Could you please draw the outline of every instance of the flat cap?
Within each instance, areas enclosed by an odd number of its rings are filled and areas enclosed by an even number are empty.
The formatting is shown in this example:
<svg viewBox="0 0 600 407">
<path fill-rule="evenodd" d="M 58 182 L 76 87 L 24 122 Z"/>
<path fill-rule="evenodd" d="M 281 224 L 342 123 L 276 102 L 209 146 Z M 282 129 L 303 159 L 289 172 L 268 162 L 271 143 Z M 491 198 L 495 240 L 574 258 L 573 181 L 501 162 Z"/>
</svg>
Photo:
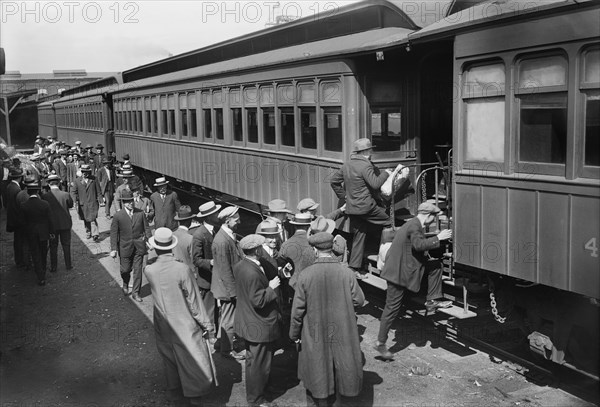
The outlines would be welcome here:
<svg viewBox="0 0 600 407">
<path fill-rule="evenodd" d="M 354 141 L 353 145 L 352 152 L 358 152 L 370 149 L 372 148 L 372 144 L 370 139 L 366 138 L 362 138 L 355 141 Z"/>
<path fill-rule="evenodd" d="M 252 234 L 245 237 L 240 241 L 239 245 L 242 250 L 250 250 L 258 247 L 262 245 L 265 241 L 265 237 L 257 234 Z"/>
<path fill-rule="evenodd" d="M 319 203 L 317 203 L 311 198 L 305 198 L 300 201 L 297 206 L 298 211 L 303 212 L 301 211 L 314 210 L 319 207 Z"/>
<path fill-rule="evenodd" d="M 441 212 L 440 208 L 433 204 L 428 202 L 424 202 L 419 205 L 418 209 L 418 213 L 423 214 L 436 214 Z"/>
<path fill-rule="evenodd" d="M 330 233 L 324 232 L 320 232 L 316 234 L 309 237 L 308 241 L 310 245 L 320 250 L 327 250 L 332 249 L 334 241 L 334 236 Z"/>
<path fill-rule="evenodd" d="M 240 207 L 235 206 L 231 206 L 225 208 L 219 212 L 218 217 L 219 220 L 224 220 L 234 216 L 238 211 Z"/>
</svg>

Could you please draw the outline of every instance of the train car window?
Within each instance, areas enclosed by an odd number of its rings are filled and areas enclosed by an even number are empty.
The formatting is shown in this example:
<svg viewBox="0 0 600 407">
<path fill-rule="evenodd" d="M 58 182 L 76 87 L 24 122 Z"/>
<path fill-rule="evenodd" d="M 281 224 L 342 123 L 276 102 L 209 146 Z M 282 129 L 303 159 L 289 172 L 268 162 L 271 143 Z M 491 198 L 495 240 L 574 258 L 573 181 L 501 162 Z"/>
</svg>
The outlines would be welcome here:
<svg viewBox="0 0 600 407">
<path fill-rule="evenodd" d="M 179 119 L 180 123 L 179 124 L 181 131 L 181 136 L 188 138 L 188 117 L 187 94 L 179 94 L 179 113 L 180 111 Z"/>
<path fill-rule="evenodd" d="M 324 149 L 327 151 L 338 152 L 342 152 L 342 116 L 341 109 L 329 108 L 324 108 Z"/>
<path fill-rule="evenodd" d="M 158 136 L 158 100 L 156 96 L 151 98 L 151 104 L 152 112 L 151 129 L 151 133 L 152 132 L 154 136 Z"/>
<path fill-rule="evenodd" d="M 195 92 L 191 92 L 193 93 L 188 93 L 187 98 L 187 104 L 189 120 L 189 128 L 188 132 L 190 137 L 197 138 L 198 134 L 197 130 L 197 126 L 196 99 L 197 96 Z"/>
<path fill-rule="evenodd" d="M 273 87 L 271 86 L 261 86 L 260 89 L 260 102 L 262 106 L 274 105 L 274 100 Z"/>
<path fill-rule="evenodd" d="M 212 139 L 213 130 L 212 129 L 212 120 L 211 109 L 203 109 L 204 134 L 205 139 Z"/>
<path fill-rule="evenodd" d="M 146 119 L 145 130 L 146 128 L 146 132 L 149 136 L 152 132 L 151 123 L 151 110 L 146 110 L 145 121 Z"/>
<path fill-rule="evenodd" d="M 402 117 L 400 107 L 382 106 L 371 106 L 371 134 L 374 147 L 374 151 L 388 151 L 411 150 L 411 146 L 407 142 L 406 138 L 402 134 Z"/>
<path fill-rule="evenodd" d="M 248 107 L 251 106 L 257 106 L 258 99 L 258 95 L 257 88 L 255 87 L 248 87 L 244 88 L 244 106 Z"/>
<path fill-rule="evenodd" d="M 160 120 L 161 136 L 168 136 L 168 120 L 167 101 L 166 96 L 160 96 L 159 102 L 160 112 Z"/>
<path fill-rule="evenodd" d="M 465 121 L 464 138 L 465 161 L 504 162 L 505 128 L 505 102 L 504 98 L 505 88 L 505 65 L 500 63 L 469 67 L 464 73 L 462 87 L 462 96 L 465 103 L 464 108 Z"/>
<path fill-rule="evenodd" d="M 584 96 L 585 133 L 584 144 L 584 165 L 587 167 L 600 167 L 600 49 L 594 47 L 583 54 L 584 62 L 584 71 L 582 83 L 579 85 Z M 593 175 L 584 170 L 584 177 Z M 598 171 L 595 171 L 595 177 L 598 178 Z"/>
<path fill-rule="evenodd" d="M 275 121 L 275 117 L 274 108 L 262 108 L 263 124 L 263 143 L 267 145 L 275 145 L 276 141 Z"/>
<path fill-rule="evenodd" d="M 314 105 L 316 102 L 316 96 L 315 87 L 314 83 L 305 84 L 307 83 L 302 83 L 298 85 L 297 95 L 297 99 L 298 103 L 305 103 Z"/>
<path fill-rule="evenodd" d="M 281 145 L 286 146 L 295 146 L 295 129 L 294 112 L 293 108 L 280 108 L 281 114 Z"/>
<path fill-rule="evenodd" d="M 169 95 L 168 98 L 169 119 L 168 123 L 169 133 L 170 136 L 176 136 L 177 132 L 176 122 L 175 105 L 175 96 L 173 95 Z"/>
<path fill-rule="evenodd" d="M 137 100 L 133 99 L 130 103 L 130 107 L 131 123 L 132 125 L 131 130 L 132 132 L 136 132 L 138 131 L 137 120 Z"/>
<path fill-rule="evenodd" d="M 279 106 L 290 106 L 294 104 L 295 99 L 294 90 L 294 86 L 285 84 L 287 85 L 278 85 L 277 90 L 277 102 Z"/>
<path fill-rule="evenodd" d="M 322 82 L 320 88 L 320 98 L 321 104 L 325 105 L 330 104 L 341 104 L 342 98 L 342 90 L 341 85 L 339 81 L 334 81 L 330 82 Z"/>
<path fill-rule="evenodd" d="M 246 108 L 247 136 L 247 141 L 250 143 L 258 143 L 258 114 L 256 108 Z"/>
<path fill-rule="evenodd" d="M 224 122 L 223 109 L 221 108 L 216 108 L 215 111 L 215 129 L 216 133 L 215 133 L 217 141 L 218 140 L 224 140 Z"/>
<path fill-rule="evenodd" d="M 231 119 L 233 130 L 233 140 L 239 142 L 243 141 L 243 136 L 242 113 L 242 108 L 231 108 Z"/>
<path fill-rule="evenodd" d="M 566 160 L 567 140 L 567 59 L 561 56 L 549 56 L 521 60 L 518 69 L 518 88 L 516 92 L 519 106 L 518 131 L 518 162 L 524 162 L 546 164 L 560 164 L 563 169 L 539 168 L 539 172 L 559 175 L 563 173 Z"/>
<path fill-rule="evenodd" d="M 238 89 L 230 89 L 229 94 L 229 99 L 231 108 L 232 107 L 241 107 L 241 97 L 240 90 Z"/>
<path fill-rule="evenodd" d="M 312 107 L 300 107 L 300 119 L 301 141 L 301 147 L 309 149 L 317 149 L 317 119 L 316 108 Z"/>
</svg>

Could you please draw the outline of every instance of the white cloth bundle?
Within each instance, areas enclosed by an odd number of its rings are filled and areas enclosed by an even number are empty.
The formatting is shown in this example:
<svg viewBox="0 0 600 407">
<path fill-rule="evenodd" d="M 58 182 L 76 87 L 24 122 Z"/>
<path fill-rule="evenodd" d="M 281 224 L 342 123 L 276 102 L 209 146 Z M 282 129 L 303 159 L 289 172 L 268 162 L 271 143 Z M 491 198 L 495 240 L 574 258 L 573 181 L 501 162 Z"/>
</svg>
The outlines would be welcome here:
<svg viewBox="0 0 600 407">
<path fill-rule="evenodd" d="M 397 190 L 401 184 L 402 180 L 407 178 L 409 174 L 409 168 L 402 165 L 403 164 L 399 164 L 391 173 L 380 189 L 381 195 L 384 199 L 391 199 L 393 191 Z"/>
</svg>

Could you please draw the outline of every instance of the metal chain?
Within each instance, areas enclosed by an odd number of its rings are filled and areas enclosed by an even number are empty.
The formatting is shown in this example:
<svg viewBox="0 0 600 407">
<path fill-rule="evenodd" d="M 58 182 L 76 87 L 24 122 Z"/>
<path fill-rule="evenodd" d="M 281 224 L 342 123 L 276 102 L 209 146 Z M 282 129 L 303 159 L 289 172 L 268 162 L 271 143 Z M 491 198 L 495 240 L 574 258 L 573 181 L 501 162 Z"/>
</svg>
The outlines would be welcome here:
<svg viewBox="0 0 600 407">
<path fill-rule="evenodd" d="M 497 305 L 494 294 L 491 287 L 490 288 L 490 304 L 492 308 L 492 313 L 497 322 L 501 323 L 501 324 L 505 323 L 507 317 L 503 317 L 498 314 Z"/>
<path fill-rule="evenodd" d="M 422 202 L 424 202 L 427 200 L 426 185 L 426 173 L 423 173 L 422 176 L 421 187 L 422 191 L 421 192 L 422 194 L 421 199 L 422 197 Z"/>
</svg>

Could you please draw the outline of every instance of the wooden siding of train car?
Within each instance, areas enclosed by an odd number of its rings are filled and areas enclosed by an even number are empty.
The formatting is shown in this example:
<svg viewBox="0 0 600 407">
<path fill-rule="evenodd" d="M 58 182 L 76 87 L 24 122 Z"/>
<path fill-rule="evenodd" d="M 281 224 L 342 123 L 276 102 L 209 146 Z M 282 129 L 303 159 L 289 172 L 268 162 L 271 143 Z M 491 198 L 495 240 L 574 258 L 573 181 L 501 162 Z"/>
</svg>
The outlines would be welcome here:
<svg viewBox="0 0 600 407">
<path fill-rule="evenodd" d="M 338 201 L 329 184 L 331 174 L 342 165 L 345 156 L 349 156 L 351 143 L 362 135 L 359 127 L 364 126 L 359 107 L 358 85 L 346 61 L 335 62 L 317 63 L 250 73 L 232 77 L 204 79 L 159 86 L 151 89 L 135 90 L 129 89 L 124 96 L 128 98 L 148 96 L 159 94 L 171 94 L 202 89 L 209 82 L 224 87 L 237 86 L 243 84 L 266 83 L 318 78 L 337 79 L 341 82 L 343 99 L 341 103 L 343 142 L 343 151 L 339 153 L 325 153 L 318 157 L 301 150 L 298 139 L 292 151 L 280 151 L 254 148 L 235 144 L 225 125 L 225 140 L 219 142 L 205 142 L 199 136 L 198 141 L 191 141 L 187 138 L 146 136 L 129 132 L 115 131 L 116 154 L 129 153 L 136 166 L 219 191 L 250 201 L 265 204 L 273 198 L 286 199 L 289 208 L 294 208 L 299 200 L 309 196 L 321 203 L 320 213 L 327 214 L 337 207 Z M 119 99 L 120 94 L 114 94 L 115 104 Z M 200 114 L 197 127 L 201 128 Z M 203 108 L 197 106 L 198 112 Z"/>
<path fill-rule="evenodd" d="M 56 128 L 56 119 L 52 105 L 40 106 L 38 104 L 38 133 L 41 137 L 46 138 L 50 136 L 57 137 Z"/>
<path fill-rule="evenodd" d="M 565 170 L 566 176 L 514 173 L 508 169 L 514 166 L 512 133 L 515 119 L 510 117 L 515 108 L 507 102 L 506 127 L 506 153 L 505 170 L 485 172 L 458 170 L 455 175 L 455 218 L 454 253 L 458 266 L 465 265 L 570 291 L 596 298 L 600 298 L 600 262 L 598 257 L 600 198 L 599 179 L 575 178 L 578 163 L 567 164 Z M 465 61 L 472 60 L 479 54 L 485 55 L 482 59 L 499 56 L 510 64 L 519 53 L 525 53 L 531 45 L 538 51 L 546 43 L 550 49 L 561 48 L 563 43 L 592 38 L 598 29 L 597 24 L 599 14 L 597 9 L 592 13 L 582 11 L 512 24 L 505 24 L 496 28 L 467 33 L 456 37 L 455 78 L 459 81 L 459 74 Z M 459 168 L 464 165 L 462 135 L 464 124 L 460 115 L 462 108 L 458 102 L 455 106 L 454 144 Z M 581 127 L 569 122 L 569 135 L 578 135 Z M 570 52 L 582 46 L 575 43 L 566 45 Z M 507 69 L 507 95 L 511 95 L 509 88 L 509 65 Z M 502 168 L 492 162 L 488 168 Z M 571 103 L 568 108 L 573 111 L 575 104 Z M 507 43 L 512 48 L 506 52 Z"/>
<path fill-rule="evenodd" d="M 91 103 L 100 103 L 101 109 L 100 121 L 101 126 L 97 129 L 76 127 L 77 128 L 66 125 L 56 125 L 58 139 L 64 141 L 68 144 L 74 146 L 76 141 L 81 141 L 83 146 L 89 144 L 95 147 L 99 142 L 105 146 L 105 154 L 113 143 L 108 144 L 107 135 L 108 131 L 107 118 L 108 117 L 106 103 L 100 95 L 84 98 L 75 98 L 57 102 L 54 104 L 56 113 L 60 108 Z"/>
</svg>

